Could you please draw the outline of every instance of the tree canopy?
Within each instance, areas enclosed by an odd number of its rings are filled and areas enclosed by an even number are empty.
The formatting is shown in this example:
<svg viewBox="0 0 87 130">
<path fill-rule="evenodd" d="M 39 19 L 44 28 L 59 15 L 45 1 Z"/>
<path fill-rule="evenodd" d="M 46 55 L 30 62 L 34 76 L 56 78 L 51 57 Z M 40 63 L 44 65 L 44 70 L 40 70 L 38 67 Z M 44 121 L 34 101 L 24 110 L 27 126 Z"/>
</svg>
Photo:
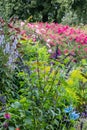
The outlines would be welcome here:
<svg viewBox="0 0 87 130">
<path fill-rule="evenodd" d="M 87 23 L 86 14 L 87 14 L 87 10 L 86 8 L 87 4 L 87 0 L 44 0 L 46 1 L 42 0 L 1 0 L 0 3 L 1 8 L 0 6 L 1 11 L 5 13 L 6 16 L 6 13 L 8 17 L 17 16 L 18 16 L 19 19 L 27 19 L 31 16 L 32 16 L 32 20 L 33 22 L 36 21 L 40 21 L 47 22 L 45 21 L 52 22 L 61 22 L 61 20 L 65 15 L 67 11 L 68 13 L 71 9 L 71 11 L 76 13 L 80 22 Z M 2 11 L 3 9 L 4 6 L 5 11 Z M 1 14 L 2 16 L 2 13 Z"/>
</svg>

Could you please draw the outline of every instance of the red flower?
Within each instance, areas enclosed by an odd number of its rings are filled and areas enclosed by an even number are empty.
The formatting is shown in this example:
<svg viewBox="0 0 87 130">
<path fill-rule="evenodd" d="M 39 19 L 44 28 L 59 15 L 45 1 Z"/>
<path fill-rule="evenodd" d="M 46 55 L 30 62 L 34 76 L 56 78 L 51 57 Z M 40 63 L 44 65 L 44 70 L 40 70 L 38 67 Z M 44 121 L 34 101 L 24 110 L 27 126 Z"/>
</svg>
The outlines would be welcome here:
<svg viewBox="0 0 87 130">
<path fill-rule="evenodd" d="M 12 24 L 9 24 L 8 22 L 8 26 L 9 28 L 13 28 Z"/>
<path fill-rule="evenodd" d="M 15 130 L 20 130 L 20 128 L 16 128 Z"/>
<path fill-rule="evenodd" d="M 20 32 L 20 28 L 13 28 L 18 32 Z"/>
<path fill-rule="evenodd" d="M 83 51 L 87 52 L 87 47 L 83 49 L 85 50 Z"/>
<path fill-rule="evenodd" d="M 68 54 L 69 53 L 68 49 L 65 49 L 64 52 L 64 54 Z"/>
</svg>

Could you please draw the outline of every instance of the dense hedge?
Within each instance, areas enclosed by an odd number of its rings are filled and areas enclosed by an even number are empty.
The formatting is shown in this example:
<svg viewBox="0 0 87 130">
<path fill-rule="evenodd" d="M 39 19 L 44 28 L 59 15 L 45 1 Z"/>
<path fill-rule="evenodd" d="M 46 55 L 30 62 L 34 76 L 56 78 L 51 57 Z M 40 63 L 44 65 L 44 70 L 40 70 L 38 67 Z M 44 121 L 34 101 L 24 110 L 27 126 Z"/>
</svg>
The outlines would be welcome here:
<svg viewBox="0 0 87 130">
<path fill-rule="evenodd" d="M 13 16 L 17 16 L 21 19 L 27 19 L 31 16 L 32 16 L 32 20 L 30 21 L 41 21 L 45 22 L 47 21 L 51 22 L 55 21 L 53 22 L 59 22 L 57 23 L 61 22 L 61 19 L 65 16 L 67 15 L 64 15 L 68 12 L 72 11 L 73 12 L 72 14 L 76 13 L 78 17 L 77 17 L 79 20 L 79 22 L 87 23 L 85 22 L 87 21 L 85 17 L 87 13 L 86 4 L 86 0 L 45 0 L 47 1 L 41 0 L 1 0 L 0 3 L 0 10 L 1 14 L 0 15 L 5 17 L 6 16 L 10 17 Z M 74 17 L 73 14 L 72 17 Z"/>
</svg>

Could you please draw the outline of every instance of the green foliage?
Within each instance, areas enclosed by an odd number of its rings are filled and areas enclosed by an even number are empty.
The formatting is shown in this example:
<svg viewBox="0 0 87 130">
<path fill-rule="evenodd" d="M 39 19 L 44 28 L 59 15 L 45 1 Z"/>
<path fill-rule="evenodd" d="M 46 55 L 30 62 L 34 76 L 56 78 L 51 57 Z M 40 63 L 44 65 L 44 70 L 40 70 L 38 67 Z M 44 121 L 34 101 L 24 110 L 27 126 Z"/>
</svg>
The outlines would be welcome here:
<svg viewBox="0 0 87 130">
<path fill-rule="evenodd" d="M 1 0 L 0 3 L 0 17 L 2 17 L 5 21 L 8 20 L 11 14 L 12 5 L 11 4 L 8 0 Z"/>
<path fill-rule="evenodd" d="M 8 60 L 8 55 L 3 52 L 3 49 L 0 45 L 0 112 L 5 110 L 6 106 L 6 102 L 8 102 L 8 99 L 11 98 L 12 95 L 14 95 L 13 90 L 14 92 L 15 87 L 13 83 L 13 74 L 12 76 L 13 72 L 11 72 L 11 70 L 8 66 L 7 64 Z"/>
<path fill-rule="evenodd" d="M 6 51 L 8 50 L 9 52 L 10 50 L 9 51 L 10 46 L 10 42 L 11 40 L 8 34 L 9 30 L 8 25 L 7 27 L 7 23 L 2 22 L 4 23 L 4 28 L 2 23 L 0 26 L 1 31 L 2 30 L 0 33 L 0 111 L 4 111 L 5 110 L 6 102 L 8 102 L 9 98 L 13 97 L 14 95 L 15 97 L 15 92 L 13 91 L 17 88 L 16 87 L 14 83 L 13 72 L 15 70 L 12 70 L 12 66 L 10 64 L 9 66 L 10 57 L 10 53 Z M 11 33 L 10 36 L 12 36 Z M 3 33 L 4 31 L 4 35 Z"/>
<path fill-rule="evenodd" d="M 9 75 L 10 71 L 10 70 L 8 66 L 7 65 L 8 59 L 8 55 L 6 54 L 4 54 L 3 49 L 0 45 L 0 90 L 2 93 L 7 91 L 7 93 L 9 93 L 9 89 L 10 89 L 12 85 L 11 78 L 12 78 L 10 74 Z"/>
<path fill-rule="evenodd" d="M 23 130 L 30 130 L 28 129 L 35 130 L 57 130 L 55 129 L 67 130 L 74 129 L 73 127 L 74 121 L 70 120 L 68 116 L 64 113 L 64 109 L 65 107 L 70 105 L 71 104 L 77 103 L 77 99 L 74 93 L 75 93 L 75 86 L 71 91 L 68 84 L 65 79 L 65 73 L 62 71 L 65 69 L 64 66 L 60 62 L 53 60 L 54 64 L 55 65 L 51 64 L 51 61 L 49 55 L 45 46 L 43 46 L 38 42 L 33 43 L 32 40 L 27 41 L 23 40 L 19 42 L 21 42 L 21 49 L 19 49 L 20 54 L 22 59 L 21 60 L 23 61 L 18 60 L 19 69 L 20 70 L 15 72 L 17 80 L 16 78 L 15 84 L 18 85 L 18 91 L 17 89 L 16 94 L 17 96 L 13 99 L 11 98 L 7 107 L 6 111 L 10 112 L 11 116 L 11 118 L 9 121 L 9 130 L 12 126 L 14 128 L 18 128 L 18 127 Z M 66 118 L 63 117 L 67 116 L 66 117 Z"/>
<path fill-rule="evenodd" d="M 67 11 L 65 14 L 65 15 L 62 19 L 62 24 L 68 25 L 66 24 L 71 25 L 78 25 L 79 24 L 79 20 L 77 14 L 71 11 Z"/>
<path fill-rule="evenodd" d="M 87 7 L 86 9 L 87 5 L 87 0 L 74 0 L 74 1 L 71 7 L 76 13 L 78 15 L 78 19 L 80 23 L 82 23 L 86 24 L 87 22 L 87 17 L 86 19 L 87 11 Z"/>
<path fill-rule="evenodd" d="M 74 20 L 74 18 L 76 18 L 78 22 L 87 24 L 86 20 L 87 21 L 86 17 L 85 17 L 87 13 L 86 5 L 87 1 L 85 0 L 68 0 L 70 1 L 66 0 L 46 0 L 48 1 L 41 0 L 43 1 L 37 0 L 16 0 L 18 1 L 14 0 L 1 0 L 0 3 L 0 16 L 5 18 L 7 17 L 9 18 L 13 16 L 17 16 L 21 19 L 27 19 L 31 16 L 33 16 L 31 21 L 41 21 L 45 22 L 47 21 L 52 22 L 52 21 L 60 23 L 63 17 L 68 17 L 70 16 L 70 18 Z M 67 16 L 67 12 L 73 12 L 71 13 L 77 15 L 75 16 L 71 16 L 69 13 L 69 16 Z M 74 21 L 75 22 L 74 24 L 78 23 Z M 73 21 L 71 20 L 72 22 L 70 23 L 73 23 Z"/>
<path fill-rule="evenodd" d="M 87 83 L 87 74 L 86 72 L 87 68 L 86 63 L 87 65 L 87 60 L 83 59 L 84 60 L 80 60 L 80 56 L 76 55 L 75 59 L 79 62 L 77 64 L 71 61 L 73 61 L 73 60 L 71 56 L 66 54 L 58 56 L 57 58 L 53 59 L 52 60 L 48 52 L 47 48 L 37 36 L 37 41 L 33 42 L 33 40 L 19 40 L 20 44 L 19 49 L 17 48 L 19 52 L 18 57 L 15 63 L 17 67 L 14 71 L 9 67 L 7 63 L 9 59 L 9 55 L 5 54 L 3 50 L 2 46 L 0 46 L 0 84 L 1 90 L 4 96 L 6 96 L 8 100 L 6 105 L 5 112 L 1 111 L 0 118 L 0 129 L 4 130 L 2 129 L 6 128 L 3 123 L 8 123 L 8 129 L 11 130 L 16 128 L 20 128 L 22 130 L 57 130 L 55 129 L 64 130 L 75 130 L 74 126 L 75 122 L 75 120 L 70 119 L 69 115 L 64 112 L 64 109 L 68 106 L 73 105 L 75 109 L 81 112 L 85 110 L 83 106 L 87 107 L 86 106 L 87 102 L 87 87 L 86 89 Z M 6 113 L 10 113 L 11 117 L 9 120 L 4 118 L 4 114 Z M 69 43 L 73 45 L 71 47 L 72 49 L 75 44 Z M 55 47 L 53 49 L 55 52 Z M 6 32 L 8 31 L 7 29 Z"/>
<path fill-rule="evenodd" d="M 41 0 L 43 1 L 37 0 L 28 0 L 30 1 L 26 0 L 26 1 L 21 0 L 15 1 L 17 0 L 10 1 L 12 0 L 1 0 L 0 3 L 1 14 L 2 18 L 4 16 L 9 18 L 9 17 L 13 16 L 17 16 L 21 19 L 28 19 L 31 15 L 33 16 L 31 21 L 42 21 L 44 22 L 49 21 L 60 22 L 62 17 L 64 16 L 65 12 L 65 10 L 69 7 L 68 2 L 67 0 L 66 1 L 50 0 L 45 1 Z"/>
</svg>

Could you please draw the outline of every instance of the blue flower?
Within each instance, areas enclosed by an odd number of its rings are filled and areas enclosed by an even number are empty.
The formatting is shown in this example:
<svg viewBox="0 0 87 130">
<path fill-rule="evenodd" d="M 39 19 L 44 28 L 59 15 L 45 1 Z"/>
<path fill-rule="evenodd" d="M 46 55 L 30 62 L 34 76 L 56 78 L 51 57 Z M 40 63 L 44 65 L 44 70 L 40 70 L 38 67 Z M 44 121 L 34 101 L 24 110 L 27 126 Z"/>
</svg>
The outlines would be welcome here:
<svg viewBox="0 0 87 130">
<path fill-rule="evenodd" d="M 69 107 L 64 109 L 65 114 L 66 113 L 69 113 L 73 111 L 73 108 L 71 104 Z"/>
<path fill-rule="evenodd" d="M 79 113 L 76 113 L 75 111 L 69 114 L 71 120 L 75 120 L 79 118 Z"/>
</svg>

